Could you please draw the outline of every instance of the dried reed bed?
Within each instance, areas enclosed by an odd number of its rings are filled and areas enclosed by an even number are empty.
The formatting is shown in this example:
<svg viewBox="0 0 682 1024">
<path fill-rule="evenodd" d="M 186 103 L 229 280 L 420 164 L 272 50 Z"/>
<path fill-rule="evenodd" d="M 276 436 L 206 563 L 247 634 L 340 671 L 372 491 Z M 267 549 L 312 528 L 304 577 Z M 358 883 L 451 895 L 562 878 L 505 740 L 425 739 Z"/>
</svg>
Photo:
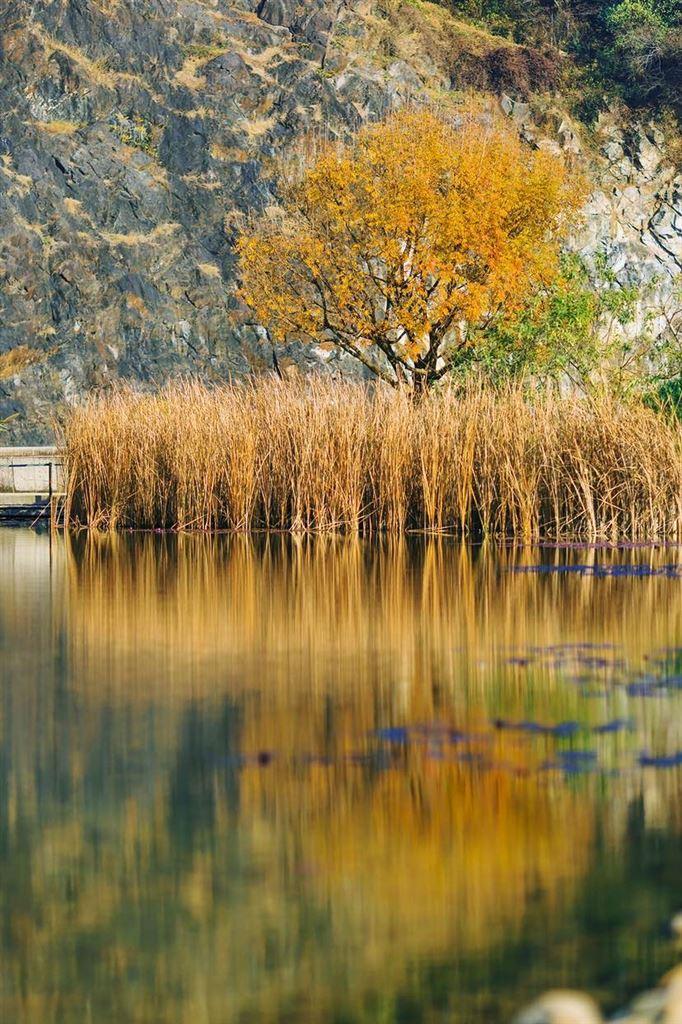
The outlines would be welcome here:
<svg viewBox="0 0 682 1024">
<path fill-rule="evenodd" d="M 288 382 L 264 379 L 212 388 L 192 382 L 177 383 L 151 395 L 124 388 L 75 410 L 65 433 L 68 478 L 67 521 L 97 529 L 148 528 L 249 531 L 262 529 L 301 532 L 401 533 L 410 530 L 521 537 L 649 538 L 682 536 L 682 427 L 639 404 L 557 397 L 551 394 L 528 398 L 520 387 L 494 390 L 472 385 L 465 392 L 443 389 L 415 403 L 406 392 L 322 379 Z"/>
</svg>

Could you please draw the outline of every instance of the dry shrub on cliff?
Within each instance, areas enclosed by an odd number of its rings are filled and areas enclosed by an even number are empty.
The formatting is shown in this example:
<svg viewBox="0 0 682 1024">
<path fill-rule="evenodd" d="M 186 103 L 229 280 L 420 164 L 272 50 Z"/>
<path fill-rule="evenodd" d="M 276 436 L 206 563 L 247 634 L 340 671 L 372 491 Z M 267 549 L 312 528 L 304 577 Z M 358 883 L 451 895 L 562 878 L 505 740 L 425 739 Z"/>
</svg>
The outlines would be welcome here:
<svg viewBox="0 0 682 1024">
<path fill-rule="evenodd" d="M 40 360 L 40 353 L 31 349 L 25 345 L 20 345 L 0 354 L 0 380 L 6 379 L 20 373 L 24 369 Z"/>
<path fill-rule="evenodd" d="M 466 391 L 438 390 L 417 403 L 403 390 L 318 379 L 291 382 L 263 379 L 258 382 L 210 388 L 186 381 L 149 396 L 122 389 L 74 411 L 64 439 L 69 477 L 66 511 L 68 520 L 95 528 L 146 528 L 372 532 L 418 530 L 529 537 L 646 538 L 682 535 L 682 427 L 639 405 L 544 396 L 528 399 L 519 387 L 495 390 L 471 386 Z"/>
</svg>

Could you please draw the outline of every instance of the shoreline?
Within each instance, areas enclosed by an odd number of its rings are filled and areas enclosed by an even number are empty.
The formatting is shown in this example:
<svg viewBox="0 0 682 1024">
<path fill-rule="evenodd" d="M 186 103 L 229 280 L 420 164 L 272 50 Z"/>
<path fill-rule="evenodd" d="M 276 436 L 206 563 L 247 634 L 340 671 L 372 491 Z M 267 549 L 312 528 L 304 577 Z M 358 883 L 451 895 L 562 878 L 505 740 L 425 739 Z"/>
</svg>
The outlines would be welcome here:
<svg viewBox="0 0 682 1024">
<path fill-rule="evenodd" d="M 655 988 L 645 990 L 636 996 L 622 1009 L 604 1018 L 596 1001 L 587 993 L 576 990 L 550 990 L 517 1014 L 511 1024 L 678 1024 L 682 1019 L 682 962 L 665 974 Z"/>
</svg>

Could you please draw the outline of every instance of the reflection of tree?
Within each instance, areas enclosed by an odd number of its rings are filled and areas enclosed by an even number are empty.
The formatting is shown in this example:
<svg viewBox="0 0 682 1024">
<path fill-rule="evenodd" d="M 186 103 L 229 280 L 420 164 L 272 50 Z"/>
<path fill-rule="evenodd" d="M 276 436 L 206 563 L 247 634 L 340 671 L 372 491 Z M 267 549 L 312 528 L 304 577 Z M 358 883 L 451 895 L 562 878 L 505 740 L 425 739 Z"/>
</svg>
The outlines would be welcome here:
<svg viewBox="0 0 682 1024">
<path fill-rule="evenodd" d="M 627 1004 L 643 987 L 652 986 L 679 959 L 672 944 L 660 941 L 662 926 L 679 900 L 680 843 L 679 830 L 663 832 L 649 827 L 644 819 L 642 803 L 634 799 L 627 813 L 628 843 L 617 848 L 605 844 L 596 829 L 594 858 L 568 898 L 548 914 L 544 899 L 529 899 L 520 926 L 494 937 L 485 951 L 442 949 L 431 958 L 414 960 L 392 997 L 394 1012 L 388 1019 L 398 1019 L 398 1008 L 413 1007 L 422 1020 L 505 1021 L 546 987 L 548 976 L 572 987 L 592 991 L 609 1015 Z"/>
<path fill-rule="evenodd" d="M 528 964 L 553 961 L 557 979 L 603 979 L 622 952 L 623 935 L 650 927 L 672 891 L 680 859 L 669 833 L 679 835 L 676 774 L 567 783 L 555 776 L 524 775 L 545 754 L 503 731 L 487 742 L 490 771 L 431 756 L 429 745 L 382 748 L 372 733 L 390 724 L 439 719 L 478 728 L 501 702 L 511 713 L 552 720 L 575 713 L 577 697 L 548 672 L 522 675 L 498 654 L 498 643 L 522 647 L 572 636 L 622 640 L 633 658 L 675 636 L 682 612 L 678 584 L 660 579 L 629 581 L 557 580 L 509 574 L 491 557 L 440 547 L 384 549 L 358 545 L 266 545 L 121 539 L 69 553 L 55 548 L 52 605 L 33 586 L 19 607 L 8 590 L 0 595 L 0 637 L 31 619 L 22 675 L 18 660 L 0 663 L 0 1020 L 73 1024 L 88 1020 L 179 1024 L 184 1021 L 396 1020 L 420 1006 L 425 1022 L 447 1018 L 467 1024 L 502 1017 L 524 987 L 541 989 L 545 981 Z M 579 939 L 585 922 L 609 936 L 598 956 Z M 651 707 L 633 746 L 646 742 L 666 711 Z M 615 911 L 627 892 L 630 911 Z"/>
<path fill-rule="evenodd" d="M 186 706 L 165 738 L 176 751 L 158 749 L 159 760 L 125 776 L 113 791 L 101 776 L 96 786 L 78 777 L 78 763 L 92 764 L 121 737 L 129 706 L 98 717 L 89 737 L 72 744 L 73 790 L 67 805 L 54 796 L 39 809 L 24 807 L 1 850 L 0 871 L 9 884 L 2 899 L 3 1011 L 17 1020 L 80 1020 L 86 999 L 100 1020 L 114 1011 L 124 1020 L 195 1020 L 198 1003 L 205 999 L 218 1019 L 234 1019 L 247 1010 L 264 1020 L 276 1020 L 283 1005 L 313 1005 L 322 1021 L 339 999 L 355 1016 L 364 997 L 389 999 L 396 984 L 403 983 L 410 958 L 448 947 L 478 952 L 516 930 L 529 890 L 541 885 L 552 892 L 573 874 L 572 855 L 584 860 L 590 813 L 576 812 L 575 801 L 562 792 L 556 805 L 542 792 L 528 804 L 519 785 L 501 777 L 474 781 L 468 771 L 454 766 L 437 775 L 416 763 L 404 772 L 372 773 L 356 766 L 333 769 L 249 765 L 240 770 L 224 757 L 233 714 L 219 704 Z M 562 810 L 581 822 L 568 849 L 556 822 Z"/>
<path fill-rule="evenodd" d="M 239 707 L 227 700 L 212 716 L 202 715 L 196 703 L 191 702 L 184 713 L 175 764 L 170 779 L 168 800 L 169 808 L 168 830 L 175 838 L 178 851 L 183 850 L 191 857 L 200 836 L 208 836 L 215 827 L 216 774 L 220 775 L 227 813 L 235 814 L 239 806 Z"/>
</svg>

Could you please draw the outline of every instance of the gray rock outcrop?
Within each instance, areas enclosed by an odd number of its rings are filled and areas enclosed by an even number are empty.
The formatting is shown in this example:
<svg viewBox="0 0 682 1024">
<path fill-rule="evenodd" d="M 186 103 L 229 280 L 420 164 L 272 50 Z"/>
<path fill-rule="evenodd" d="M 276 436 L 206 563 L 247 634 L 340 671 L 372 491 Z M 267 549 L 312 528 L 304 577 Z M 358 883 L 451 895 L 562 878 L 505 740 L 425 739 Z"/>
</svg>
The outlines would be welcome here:
<svg viewBox="0 0 682 1024">
<path fill-rule="evenodd" d="M 18 0 L 0 5 L 0 353 L 21 344 L 29 347 L 30 363 L 0 384 L 0 419 L 15 414 L 5 439 L 33 443 L 48 440 L 65 408 L 90 390 L 124 377 L 150 386 L 185 372 L 216 380 L 272 366 L 272 354 L 263 331 L 249 324 L 235 293 L 233 241 L 243 215 L 273 202 L 273 166 L 278 154 L 292 151 L 310 131 L 341 137 L 398 103 L 468 84 L 511 92 L 516 117 L 529 89 L 552 88 L 554 69 L 544 56 L 493 38 L 483 57 L 481 40 L 467 50 L 467 33 L 447 24 L 421 39 L 419 12 L 409 4 L 399 5 L 399 27 L 368 0 Z M 673 279 L 680 270 L 680 178 L 673 175 L 655 128 L 631 137 L 615 124 L 603 126 L 603 182 L 592 199 L 585 250 L 605 249 L 619 274 Z M 319 363 L 316 352 L 294 346 L 280 354 L 281 366 Z M 570 149 L 576 140 L 567 128 L 547 143 Z M 668 301 L 669 283 L 656 298 Z"/>
</svg>

